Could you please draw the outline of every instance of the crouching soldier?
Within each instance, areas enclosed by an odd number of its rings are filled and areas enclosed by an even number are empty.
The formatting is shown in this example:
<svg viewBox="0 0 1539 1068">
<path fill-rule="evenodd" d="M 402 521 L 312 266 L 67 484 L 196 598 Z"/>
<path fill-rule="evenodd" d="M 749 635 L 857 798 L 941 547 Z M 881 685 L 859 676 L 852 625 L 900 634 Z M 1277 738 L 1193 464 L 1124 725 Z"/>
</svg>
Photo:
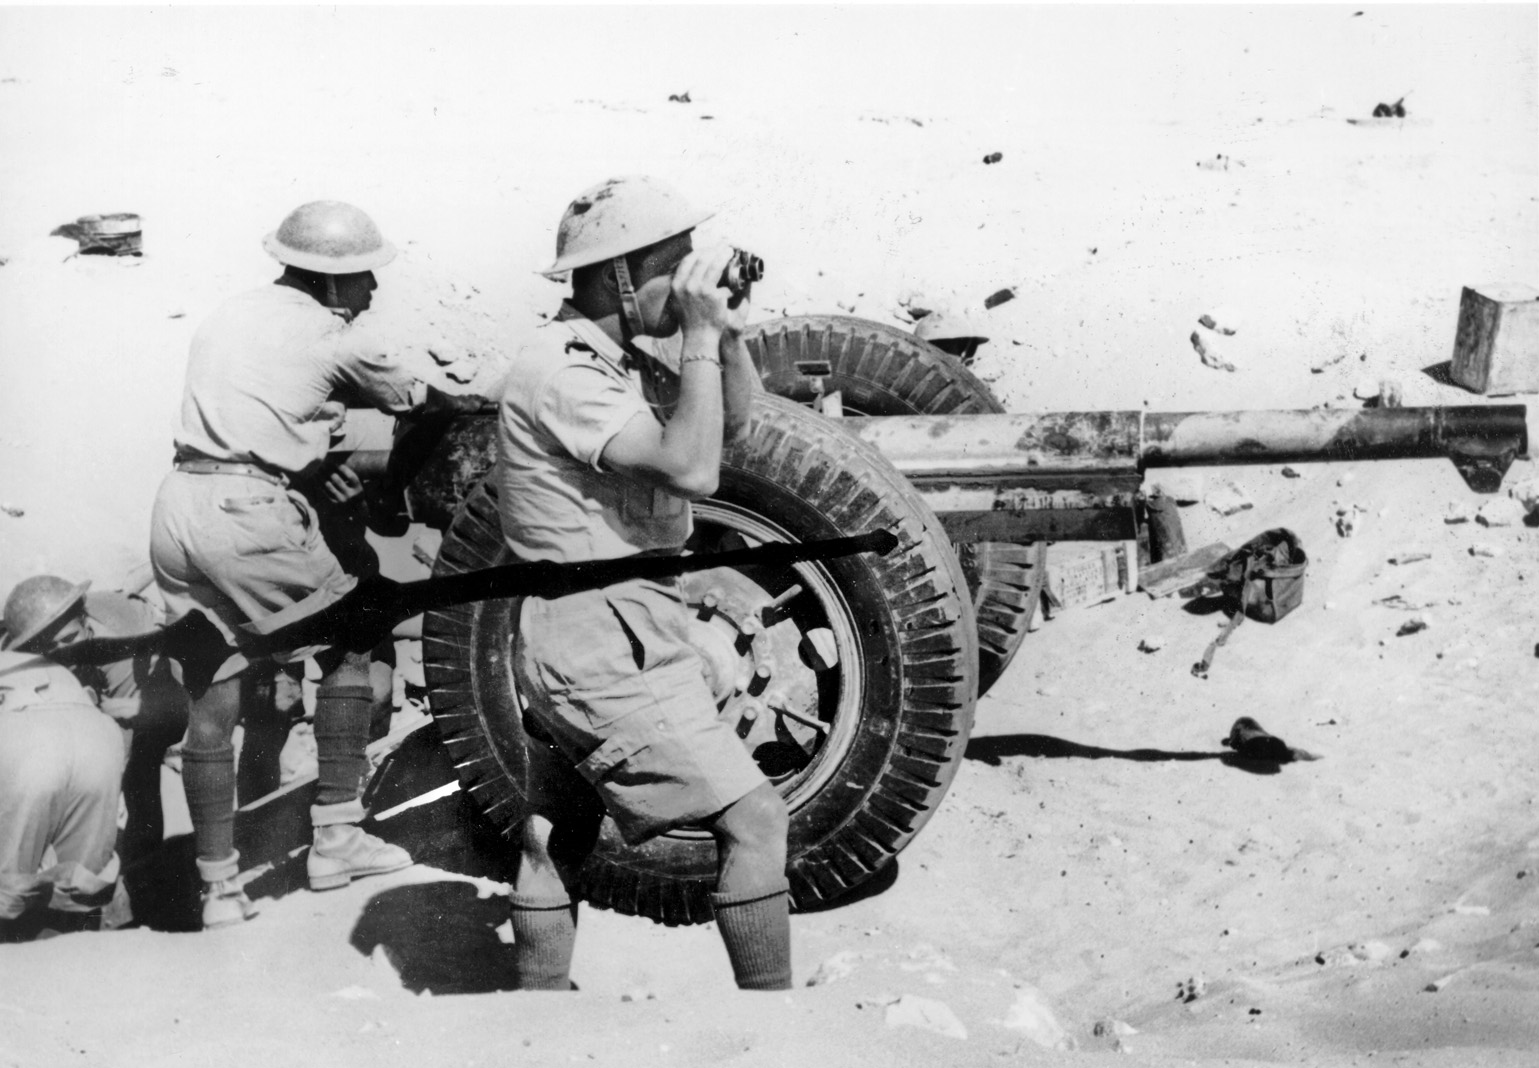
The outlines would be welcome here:
<svg viewBox="0 0 1539 1068">
<path fill-rule="evenodd" d="M 500 520 L 507 545 L 520 559 L 574 562 L 680 552 L 693 529 L 690 502 L 716 491 L 724 442 L 744 434 L 758 375 L 741 339 L 746 303 L 718 286 L 732 250 L 693 251 L 691 231 L 706 218 L 669 188 L 649 178 L 621 178 L 590 189 L 572 202 L 559 225 L 553 275 L 571 271 L 572 297 L 511 363 L 499 416 Z M 631 844 L 686 824 L 708 828 L 718 844 L 718 883 L 711 902 L 739 987 L 784 990 L 791 980 L 786 855 L 788 818 L 785 803 L 717 712 L 701 658 L 687 640 L 688 618 L 677 580 L 633 580 L 586 592 L 522 601 L 514 668 L 534 729 L 554 746 L 530 745 L 529 806 L 512 904 L 516 965 L 522 989 L 568 990 L 576 917 L 576 876 L 605 808 Z M 639 337 L 664 338 L 683 330 L 675 373 L 632 343 Z M 604 802 L 602 808 L 573 802 L 573 767 Z M 670 394 L 677 400 L 665 418 L 661 400 Z"/>
<path fill-rule="evenodd" d="M 118 852 L 126 869 L 155 850 L 165 835 L 159 772 L 166 750 L 181 740 L 188 725 L 188 697 L 168 659 L 145 653 L 96 667 L 75 667 L 73 673 L 97 698 L 100 709 L 121 727 L 127 762 L 122 770 L 122 793 L 128 817 L 119 839 Z M 160 613 L 142 598 L 118 591 L 91 592 L 88 581 L 77 586 L 58 576 L 40 575 L 19 582 L 5 602 L 4 619 L 9 649 L 46 656 L 74 642 L 87 639 L 127 637 L 150 632 L 162 624 Z"/>
<path fill-rule="evenodd" d="M 297 207 L 263 243 L 285 269 L 276 282 L 228 300 L 201 325 L 191 344 L 173 469 L 161 483 L 152 515 L 151 558 L 158 585 L 173 620 L 200 608 L 238 648 L 245 624 L 263 635 L 336 602 L 357 584 L 322 538 L 315 509 L 292 485 L 324 462 L 338 403 L 399 414 L 417 410 L 453 410 L 462 402 L 417 379 L 380 339 L 372 339 L 352 321 L 371 306 L 375 271 L 396 255 L 367 214 L 346 203 L 323 201 Z M 396 871 L 412 863 L 408 853 L 360 830 L 372 697 L 368 656 L 331 647 L 292 650 L 290 662 L 314 656 L 322 672 L 314 714 L 319 768 L 307 873 L 312 890 L 339 887 L 360 876 Z M 205 928 L 238 923 L 252 912 L 237 883 L 238 857 L 232 840 L 235 787 L 232 735 L 240 711 L 240 676 L 250 661 L 238 653 L 226 660 L 205 692 L 192 694 L 190 726 L 183 754 L 183 775 L 204 889 L 202 918 Z"/>
<path fill-rule="evenodd" d="M 6 638 L 0 657 L 0 941 L 21 941 L 45 930 L 95 929 L 117 886 L 120 864 L 116 849 L 124 741 L 120 728 L 98 708 L 96 695 L 80 683 L 68 669 L 26 650 L 55 630 L 70 626 L 69 617 L 77 614 L 84 588 L 64 583 L 63 599 L 29 579 L 8 597 L 5 608 Z M 30 612 L 26 608 L 41 601 L 43 610 Z"/>
</svg>

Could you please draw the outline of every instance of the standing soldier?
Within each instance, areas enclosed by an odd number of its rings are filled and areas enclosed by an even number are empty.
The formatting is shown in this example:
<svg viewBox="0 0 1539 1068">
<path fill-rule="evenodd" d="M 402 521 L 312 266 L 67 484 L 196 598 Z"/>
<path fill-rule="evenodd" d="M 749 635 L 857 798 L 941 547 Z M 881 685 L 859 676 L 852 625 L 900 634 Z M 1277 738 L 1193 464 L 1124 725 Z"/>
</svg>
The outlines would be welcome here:
<svg viewBox="0 0 1539 1068">
<path fill-rule="evenodd" d="M 507 545 L 520 559 L 574 562 L 680 552 L 692 530 L 691 501 L 715 492 L 724 442 L 744 434 L 758 375 L 741 339 L 747 301 L 718 286 L 732 250 L 693 251 L 691 231 L 710 214 L 692 210 L 673 190 L 647 177 L 608 180 L 574 199 L 560 223 L 551 276 L 571 271 L 572 297 L 511 365 L 499 416 L 500 519 Z M 687 612 L 676 580 L 635 580 L 561 597 L 523 599 L 514 669 L 536 731 L 552 744 L 530 746 L 529 805 L 512 905 L 516 965 L 522 989 L 567 989 L 575 931 L 575 879 L 602 813 L 569 799 L 572 766 L 594 789 L 628 842 L 637 843 L 681 825 L 702 825 L 715 836 L 719 852 L 717 889 L 710 899 L 740 988 L 787 989 L 791 979 L 786 865 L 787 809 L 731 729 L 719 721 L 700 657 L 687 640 Z M 664 338 L 683 330 L 676 376 L 632 344 L 638 337 Z M 659 403 L 661 387 L 677 396 L 669 416 Z"/>
<path fill-rule="evenodd" d="M 322 539 L 315 510 L 289 483 L 314 471 L 325 459 L 338 402 L 401 414 L 419 408 L 455 408 L 461 401 L 419 381 L 403 364 L 351 323 L 371 305 L 375 271 L 396 255 L 368 215 L 350 204 L 320 200 L 297 207 L 263 243 L 285 269 L 276 282 L 228 300 L 202 324 L 191 345 L 173 470 L 162 481 L 152 515 L 151 554 L 155 575 L 172 620 L 200 608 L 238 648 L 244 623 L 263 635 L 336 602 L 356 584 Z M 395 871 L 412 863 L 408 853 L 359 829 L 371 709 L 368 657 L 331 647 L 290 652 L 292 662 L 314 655 L 322 671 L 315 711 L 318 783 L 307 872 L 312 890 L 343 886 L 355 877 Z M 250 903 L 235 881 L 239 860 L 233 844 L 234 772 L 232 733 L 240 713 L 240 674 L 250 663 L 238 652 L 223 663 L 206 692 L 193 694 L 182 776 L 195 835 L 198 868 L 204 883 L 202 918 L 205 928 L 237 923 L 251 914 Z"/>
</svg>

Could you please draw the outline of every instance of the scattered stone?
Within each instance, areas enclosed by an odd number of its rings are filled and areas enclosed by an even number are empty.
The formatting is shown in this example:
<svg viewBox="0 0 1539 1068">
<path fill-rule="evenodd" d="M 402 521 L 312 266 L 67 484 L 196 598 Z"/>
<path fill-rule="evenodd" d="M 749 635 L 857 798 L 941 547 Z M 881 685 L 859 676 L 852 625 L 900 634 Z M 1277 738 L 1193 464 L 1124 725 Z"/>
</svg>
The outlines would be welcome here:
<svg viewBox="0 0 1539 1068">
<path fill-rule="evenodd" d="M 1342 350 L 1333 355 L 1325 357 L 1311 365 L 1311 373 L 1318 374 L 1322 373 L 1330 367 L 1343 361 L 1347 355 L 1346 351 Z"/>
<path fill-rule="evenodd" d="M 621 995 L 620 1001 L 624 1003 L 631 1003 L 655 1000 L 657 999 L 655 992 L 642 988 L 634 988 Z"/>
<path fill-rule="evenodd" d="M 1093 1034 L 1097 1037 L 1126 1036 L 1140 1033 L 1137 1029 L 1121 1020 L 1113 1019 L 1104 1019 L 1096 1022 L 1093 1026 Z"/>
<path fill-rule="evenodd" d="M 1236 334 L 1241 324 L 1241 316 L 1232 309 L 1225 307 L 1217 308 L 1213 313 L 1199 316 L 1198 322 L 1203 326 L 1225 336 L 1232 336 Z"/>
<path fill-rule="evenodd" d="M 1355 967 L 1363 962 L 1346 946 L 1339 946 L 1316 954 L 1314 959 L 1317 964 L 1323 967 Z"/>
<path fill-rule="evenodd" d="M 1281 468 L 1280 474 L 1284 477 L 1290 479 L 1298 479 L 1303 477 L 1302 473 L 1290 466 L 1285 466 Z"/>
<path fill-rule="evenodd" d="M 1372 113 L 1374 118 L 1405 118 L 1407 113 L 1403 105 L 1404 96 L 1392 104 L 1378 103 Z"/>
<path fill-rule="evenodd" d="M 1211 159 L 1205 159 L 1197 161 L 1196 166 L 1201 169 L 1216 171 L 1226 171 L 1229 169 L 1230 159 L 1227 155 L 1221 153 L 1216 155 Z"/>
<path fill-rule="evenodd" d="M 1190 342 L 1200 357 L 1204 365 L 1233 373 L 1237 368 L 1218 352 L 1212 340 L 1205 341 L 1199 333 L 1194 331 L 1190 337 Z"/>
<path fill-rule="evenodd" d="M 1176 1000 L 1186 1003 L 1190 1003 L 1202 997 L 1206 992 L 1207 982 L 1204 976 L 1199 974 L 1177 983 L 1178 988 Z"/>
<path fill-rule="evenodd" d="M 1521 525 L 1527 516 L 1528 510 L 1520 501 L 1511 497 L 1500 497 L 1489 501 L 1480 507 L 1476 515 L 1477 522 L 1488 527 L 1501 527 Z"/>
<path fill-rule="evenodd" d="M 1227 479 L 1216 484 L 1206 497 L 1206 502 L 1211 509 L 1223 516 L 1231 516 L 1254 507 L 1253 503 L 1239 486 Z"/>
<path fill-rule="evenodd" d="M 1074 1043 L 1037 990 L 1029 986 L 1022 986 L 1017 992 L 1015 1000 L 1002 1023 L 1005 1027 L 1022 1033 L 1038 1045 L 1048 1049 L 1064 1050 L 1073 1048 Z"/>
<path fill-rule="evenodd" d="M 847 978 L 852 974 L 861 958 L 860 954 L 847 950 L 835 954 L 821 963 L 807 982 L 807 986 L 826 985 Z"/>
<path fill-rule="evenodd" d="M 913 1026 L 949 1037 L 966 1040 L 968 1036 L 966 1028 L 946 1004 L 934 999 L 909 994 L 902 996 L 886 1006 L 885 1021 L 888 1026 Z"/>
<path fill-rule="evenodd" d="M 1394 609 L 1406 611 L 1417 611 L 1437 604 L 1437 600 L 1419 601 L 1406 598 L 1403 594 L 1397 593 L 1378 599 L 1373 603 Z"/>
<path fill-rule="evenodd" d="M 983 156 L 983 163 L 986 165 L 991 165 L 1002 161 L 1002 153 L 996 151 Z"/>
<path fill-rule="evenodd" d="M 1476 543 L 1469 546 L 1468 550 L 1471 556 L 1489 558 L 1498 558 L 1504 555 L 1504 551 L 1502 547 L 1486 543 Z"/>
<path fill-rule="evenodd" d="M 1450 982 L 1455 977 L 1451 974 L 1429 982 L 1425 988 L 1426 992 L 1436 993 L 1442 991 Z"/>
<path fill-rule="evenodd" d="M 1402 566 L 1431 559 L 1432 554 L 1429 550 L 1419 549 L 1406 549 L 1400 550 L 1388 557 L 1390 563 L 1398 566 Z"/>
<path fill-rule="evenodd" d="M 668 98 L 668 102 L 683 103 L 691 103 L 690 91 L 686 91 L 680 94 L 670 94 Z"/>
<path fill-rule="evenodd" d="M 983 307 L 988 310 L 1014 299 L 1017 291 L 1012 287 L 1004 287 L 991 294 L 983 300 Z"/>
<path fill-rule="evenodd" d="M 1336 530 L 1341 537 L 1353 537 L 1361 527 L 1365 514 L 1361 509 L 1354 505 L 1347 508 L 1338 508 L 1335 522 Z"/>
<path fill-rule="evenodd" d="M 1467 501 L 1455 501 L 1450 503 L 1444 516 L 1444 523 L 1450 525 L 1469 522 L 1475 518 L 1476 508 L 1473 504 Z"/>
<path fill-rule="evenodd" d="M 25 509 L 8 503 L 0 504 L 0 511 L 14 518 L 22 518 L 25 514 Z"/>
<path fill-rule="evenodd" d="M 1508 496 L 1520 502 L 1528 512 L 1532 513 L 1539 508 L 1539 476 L 1520 481 L 1508 487 Z"/>
<path fill-rule="evenodd" d="M 1401 625 L 1396 632 L 1397 637 L 1408 636 L 1429 629 L 1431 622 L 1430 616 L 1425 614 L 1419 614 Z"/>
<path fill-rule="evenodd" d="M 1343 487 L 1349 484 L 1355 480 L 1355 473 L 1349 471 L 1341 474 L 1336 481 L 1337 487 Z"/>
<path fill-rule="evenodd" d="M 1140 639 L 1138 646 L 1138 650 L 1145 653 L 1152 653 L 1157 651 L 1163 647 L 1164 641 L 1163 637 L 1158 635 L 1147 635 Z"/>
</svg>

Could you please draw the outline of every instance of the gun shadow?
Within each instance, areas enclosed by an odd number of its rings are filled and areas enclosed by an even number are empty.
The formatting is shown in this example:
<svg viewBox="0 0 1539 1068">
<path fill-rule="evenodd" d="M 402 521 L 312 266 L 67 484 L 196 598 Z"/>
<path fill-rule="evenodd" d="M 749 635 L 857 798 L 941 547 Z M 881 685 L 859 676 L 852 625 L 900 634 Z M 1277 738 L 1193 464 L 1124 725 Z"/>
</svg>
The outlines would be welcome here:
<svg viewBox="0 0 1539 1068">
<path fill-rule="evenodd" d="M 966 758 L 997 766 L 1009 757 L 1034 757 L 1058 759 L 1115 759 L 1139 762 L 1191 762 L 1217 760 L 1227 766 L 1256 775 L 1270 775 L 1279 773 L 1281 765 L 1275 762 L 1250 760 L 1228 751 L 1172 751 L 1150 748 L 1123 750 L 1105 748 L 1037 734 L 1013 734 L 970 739 L 964 754 Z"/>
</svg>

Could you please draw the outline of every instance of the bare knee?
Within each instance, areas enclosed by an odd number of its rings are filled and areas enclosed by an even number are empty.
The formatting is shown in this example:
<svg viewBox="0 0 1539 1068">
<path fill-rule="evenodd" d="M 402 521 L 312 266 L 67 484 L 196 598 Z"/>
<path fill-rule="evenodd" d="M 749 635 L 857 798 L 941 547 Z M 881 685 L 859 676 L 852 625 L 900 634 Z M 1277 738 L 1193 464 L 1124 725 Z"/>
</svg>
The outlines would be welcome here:
<svg viewBox="0 0 1539 1068">
<path fill-rule="evenodd" d="M 230 743 L 240 712 L 240 683 L 238 676 L 215 684 L 190 704 L 187 742 L 193 750 L 206 751 L 222 747 Z"/>
<path fill-rule="evenodd" d="M 368 652 L 356 653 L 349 651 L 332 650 L 317 657 L 317 662 L 322 670 L 321 685 L 326 687 L 339 686 L 372 686 L 370 675 L 370 658 Z"/>
<path fill-rule="evenodd" d="M 724 844 L 752 848 L 784 848 L 789 826 L 789 815 L 784 800 L 771 784 L 766 782 L 755 788 L 721 813 L 713 824 L 713 829 Z"/>
</svg>

